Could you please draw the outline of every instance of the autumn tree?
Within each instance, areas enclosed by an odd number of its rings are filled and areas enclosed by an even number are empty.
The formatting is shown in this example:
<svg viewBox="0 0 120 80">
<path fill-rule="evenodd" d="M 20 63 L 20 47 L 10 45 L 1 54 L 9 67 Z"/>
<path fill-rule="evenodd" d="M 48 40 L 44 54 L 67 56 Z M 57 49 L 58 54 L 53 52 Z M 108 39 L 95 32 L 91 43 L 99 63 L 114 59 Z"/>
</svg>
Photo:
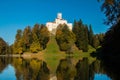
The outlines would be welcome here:
<svg viewBox="0 0 120 80">
<path fill-rule="evenodd" d="M 39 28 L 40 28 L 39 24 L 35 24 L 32 30 L 32 39 L 33 37 L 32 43 L 30 47 L 30 51 L 35 53 L 41 50 L 42 50 L 42 48 L 39 41 Z"/>
<path fill-rule="evenodd" d="M 22 30 L 17 30 L 17 32 L 14 44 L 12 45 L 13 49 L 13 51 L 12 49 L 13 53 L 20 54 L 24 52 L 30 52 L 37 53 L 37 52 L 42 50 L 45 49 L 47 44 L 49 40 L 49 32 L 46 26 L 44 25 L 35 24 L 33 28 L 30 28 L 30 26 L 27 26 L 22 33 Z"/>
<path fill-rule="evenodd" d="M 9 46 L 1 37 L 0 39 L 0 55 L 4 55 L 9 53 Z"/>
<path fill-rule="evenodd" d="M 72 52 L 72 48 L 76 39 L 74 33 L 73 32 L 69 30 L 68 26 L 65 24 L 63 25 L 59 25 L 56 32 L 56 38 L 57 44 L 58 44 L 61 51 L 66 51 L 67 53 L 71 53 Z"/>
<path fill-rule="evenodd" d="M 32 34 L 30 26 L 29 26 L 25 28 L 23 32 L 23 38 L 22 36 L 24 45 L 23 47 L 24 51 L 29 51 L 31 43 L 32 43 Z"/>
<path fill-rule="evenodd" d="M 39 34 L 40 32 L 39 37 L 39 41 L 42 48 L 45 49 L 48 42 L 50 38 L 50 33 L 45 25 L 41 25 L 40 27 Z"/>
<path fill-rule="evenodd" d="M 17 35 L 16 33 L 15 41 L 13 47 L 13 53 L 18 54 L 24 53 L 23 52 L 23 45 L 22 34 L 22 30 L 18 29 L 20 30 L 17 30 Z"/>
</svg>

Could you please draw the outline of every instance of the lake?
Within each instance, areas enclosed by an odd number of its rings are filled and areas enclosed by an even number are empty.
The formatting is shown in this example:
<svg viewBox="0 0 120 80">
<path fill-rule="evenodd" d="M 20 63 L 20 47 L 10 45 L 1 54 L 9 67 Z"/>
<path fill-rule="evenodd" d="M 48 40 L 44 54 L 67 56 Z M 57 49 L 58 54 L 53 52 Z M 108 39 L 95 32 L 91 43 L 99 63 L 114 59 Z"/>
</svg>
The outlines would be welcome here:
<svg viewBox="0 0 120 80">
<path fill-rule="evenodd" d="M 96 59 L 97 58 L 88 57 L 84 57 L 66 56 L 62 57 L 56 56 L 51 56 L 46 59 L 32 58 L 14 57 L 0 57 L 0 80 L 113 80 L 108 74 L 105 70 L 103 66 L 101 65 L 101 61 Z"/>
</svg>

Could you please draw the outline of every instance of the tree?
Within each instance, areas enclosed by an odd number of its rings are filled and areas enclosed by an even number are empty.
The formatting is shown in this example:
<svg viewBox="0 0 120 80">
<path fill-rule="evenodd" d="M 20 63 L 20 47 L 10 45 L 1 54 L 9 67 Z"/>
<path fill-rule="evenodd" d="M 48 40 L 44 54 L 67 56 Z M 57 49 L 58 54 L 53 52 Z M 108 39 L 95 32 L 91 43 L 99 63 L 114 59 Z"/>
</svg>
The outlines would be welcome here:
<svg viewBox="0 0 120 80">
<path fill-rule="evenodd" d="M 40 33 L 39 36 L 39 41 L 42 48 L 45 49 L 46 48 L 46 44 L 47 44 L 50 38 L 50 33 L 45 25 L 41 25 L 39 32 Z"/>
<path fill-rule="evenodd" d="M 37 53 L 37 52 L 42 50 L 42 48 L 39 41 L 39 33 L 40 35 L 39 30 L 40 26 L 37 24 L 35 24 L 32 30 L 32 36 L 33 40 L 32 43 L 30 47 L 30 51 L 36 53 Z"/>
<path fill-rule="evenodd" d="M 98 47 L 100 43 L 98 37 L 98 35 L 94 35 L 93 40 L 93 44 L 92 44 L 94 48 L 98 49 L 96 48 Z"/>
<path fill-rule="evenodd" d="M 13 53 L 18 54 L 22 54 L 23 52 L 23 43 L 22 34 L 22 30 L 18 29 L 20 30 L 17 30 L 17 32 L 15 42 L 13 46 Z"/>
<path fill-rule="evenodd" d="M 93 39 L 94 35 L 91 24 L 89 27 L 88 35 L 89 43 L 92 47 L 93 45 Z"/>
<path fill-rule="evenodd" d="M 67 25 L 65 24 L 63 25 L 59 25 L 56 32 L 56 38 L 57 44 L 58 44 L 61 51 L 66 51 L 68 53 L 72 53 L 72 46 L 73 46 L 76 39 L 74 33 L 70 31 Z"/>
<path fill-rule="evenodd" d="M 0 55 L 3 55 L 8 54 L 9 50 L 8 51 L 9 47 L 8 45 L 1 37 L 0 40 Z"/>
<path fill-rule="evenodd" d="M 109 25 L 113 25 L 119 22 L 120 20 L 120 0 L 104 0 L 102 5 L 101 9 L 104 13 L 106 17 L 106 19 L 105 24 Z M 102 0 L 98 0 L 100 1 Z"/>
<path fill-rule="evenodd" d="M 75 20 L 73 28 L 73 33 L 75 34 L 76 38 L 76 39 L 75 43 L 79 50 L 80 49 L 84 51 L 84 52 L 88 51 L 88 29 L 82 22 L 82 20 L 81 20 L 77 22 Z"/>
<path fill-rule="evenodd" d="M 32 43 L 32 34 L 30 26 L 29 26 L 25 28 L 23 32 L 23 38 L 22 36 L 24 45 L 23 48 L 24 46 L 24 51 L 29 51 L 31 43 Z"/>
</svg>

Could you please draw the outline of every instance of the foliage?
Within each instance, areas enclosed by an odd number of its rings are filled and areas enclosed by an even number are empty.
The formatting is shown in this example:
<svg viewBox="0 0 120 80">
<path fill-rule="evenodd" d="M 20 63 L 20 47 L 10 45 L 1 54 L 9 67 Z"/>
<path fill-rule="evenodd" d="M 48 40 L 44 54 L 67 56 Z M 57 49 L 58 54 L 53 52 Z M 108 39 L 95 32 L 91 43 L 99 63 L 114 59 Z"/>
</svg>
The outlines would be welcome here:
<svg viewBox="0 0 120 80">
<path fill-rule="evenodd" d="M 30 47 L 30 51 L 34 53 L 38 53 L 37 52 L 42 50 L 42 48 L 40 46 L 39 42 L 33 42 Z"/>
<path fill-rule="evenodd" d="M 32 29 L 31 30 L 30 26 L 26 27 L 22 33 L 22 30 L 18 30 L 17 32 L 15 41 L 13 45 L 13 53 L 18 54 L 22 54 L 24 52 L 30 52 L 37 53 L 37 52 L 42 50 L 45 49 L 47 44 L 49 40 L 49 32 L 46 26 L 37 24 L 36 23 Z"/>
<path fill-rule="evenodd" d="M 93 46 L 93 40 L 94 34 L 92 29 L 92 25 L 89 26 L 88 36 L 89 44 Z"/>
<path fill-rule="evenodd" d="M 63 24 L 65 25 L 59 25 L 57 30 L 56 33 L 56 38 L 57 44 L 58 44 L 61 51 L 66 51 L 69 52 L 67 53 L 72 52 L 72 46 L 73 46 L 76 39 L 75 40 L 75 36 L 73 32 L 69 30 L 67 25 Z"/>
<path fill-rule="evenodd" d="M 88 30 L 87 26 L 82 23 L 82 20 L 81 20 L 77 22 L 76 21 L 74 22 L 73 31 L 73 32 L 76 36 L 76 42 L 75 43 L 78 48 L 86 52 L 88 51 Z"/>
<path fill-rule="evenodd" d="M 105 22 L 105 24 L 109 25 L 110 23 L 112 25 L 118 23 L 120 20 L 120 0 L 104 0 L 102 5 L 101 9 L 104 13 L 107 18 Z"/>
<path fill-rule="evenodd" d="M 25 80 L 49 80 L 50 78 L 50 72 L 47 66 L 46 62 L 42 61 L 43 60 L 33 59 L 29 59 L 17 58 L 13 58 L 13 60 L 12 64 L 15 68 L 16 72 L 16 79 L 18 80 L 22 80 L 20 79 Z M 21 76 L 22 74 L 22 78 Z"/>
<path fill-rule="evenodd" d="M 4 55 L 9 53 L 9 46 L 1 37 L 0 39 L 0 55 Z"/>
<path fill-rule="evenodd" d="M 103 42 L 102 46 L 104 51 L 106 52 L 106 56 L 107 54 L 108 52 L 109 54 L 110 55 L 117 55 L 115 56 L 119 55 L 119 50 L 120 40 L 120 36 L 119 38 L 120 34 L 120 21 L 119 23 L 109 29 L 110 30 L 106 32 Z"/>
<path fill-rule="evenodd" d="M 76 66 L 77 72 L 77 73 L 74 80 L 89 80 L 89 69 L 88 58 L 83 58 L 83 60 L 79 60 L 76 65 L 75 68 Z"/>
<path fill-rule="evenodd" d="M 69 80 L 74 79 L 74 77 L 76 74 L 76 70 L 74 66 L 73 67 L 73 63 L 72 63 L 70 58 L 66 59 L 61 59 L 57 68 L 56 72 L 57 80 Z"/>
<path fill-rule="evenodd" d="M 97 47 L 98 47 L 100 43 L 97 35 L 96 34 L 93 38 L 93 45 L 92 43 L 93 47 L 97 49 Z"/>
<path fill-rule="evenodd" d="M 15 42 L 13 45 L 13 53 L 18 54 L 22 54 L 23 52 L 23 45 L 22 34 L 22 30 L 18 29 L 20 30 L 17 30 L 17 32 Z"/>
<path fill-rule="evenodd" d="M 49 36 L 50 32 L 48 31 L 47 27 L 46 27 L 43 25 L 41 25 L 40 31 L 38 32 L 40 32 L 39 36 L 39 40 L 40 44 L 44 50 L 46 48 L 46 44 L 47 44 L 50 38 Z"/>
<path fill-rule="evenodd" d="M 32 34 L 30 26 L 29 26 L 24 29 L 22 38 L 23 38 L 24 51 L 27 52 L 25 51 L 29 51 L 30 46 L 32 42 Z"/>
</svg>

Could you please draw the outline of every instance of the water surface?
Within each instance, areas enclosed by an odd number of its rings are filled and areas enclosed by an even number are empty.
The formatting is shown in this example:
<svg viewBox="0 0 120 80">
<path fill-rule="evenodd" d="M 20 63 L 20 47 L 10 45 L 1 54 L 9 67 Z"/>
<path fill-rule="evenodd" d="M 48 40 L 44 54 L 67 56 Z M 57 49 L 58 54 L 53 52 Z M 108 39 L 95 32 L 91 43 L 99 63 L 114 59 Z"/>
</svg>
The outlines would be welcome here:
<svg viewBox="0 0 120 80">
<path fill-rule="evenodd" d="M 109 77 L 107 73 L 104 69 L 104 67 L 102 66 L 100 61 L 96 59 L 92 58 L 84 57 L 78 57 L 66 56 L 61 58 L 57 56 L 53 56 L 55 57 L 45 59 L 43 60 L 35 58 L 28 58 L 28 59 L 20 57 L 13 57 L 15 58 L 9 57 L 0 57 L 0 80 L 111 80 L 113 79 Z"/>
</svg>

